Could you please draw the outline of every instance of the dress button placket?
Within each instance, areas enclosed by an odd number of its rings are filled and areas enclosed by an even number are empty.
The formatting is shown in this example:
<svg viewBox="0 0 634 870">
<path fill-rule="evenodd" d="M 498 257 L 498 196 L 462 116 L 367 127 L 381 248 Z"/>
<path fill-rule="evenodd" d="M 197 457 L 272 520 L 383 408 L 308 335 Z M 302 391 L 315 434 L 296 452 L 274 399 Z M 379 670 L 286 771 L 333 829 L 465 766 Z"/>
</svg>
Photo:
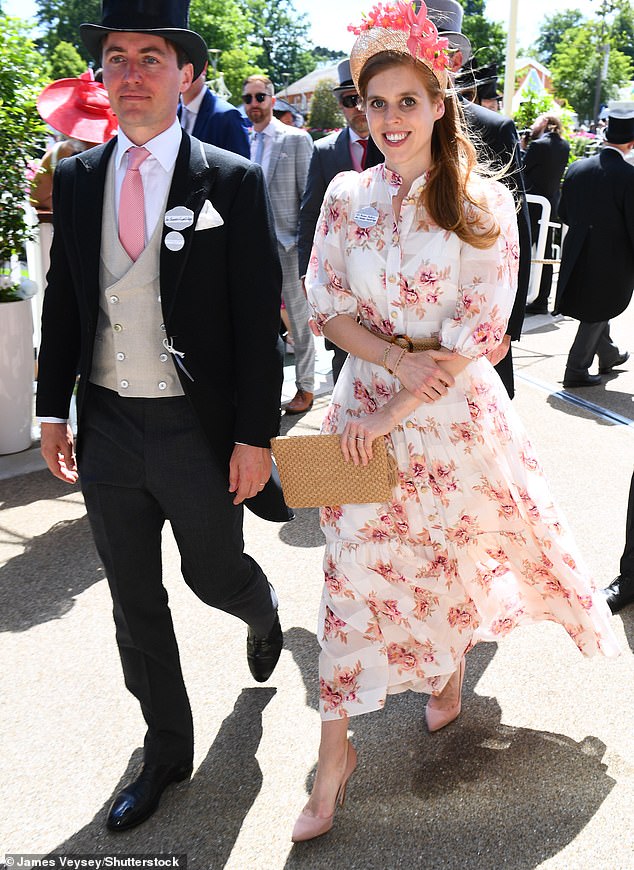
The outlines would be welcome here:
<svg viewBox="0 0 634 870">
<path fill-rule="evenodd" d="M 390 318 L 394 321 L 398 320 L 401 309 L 394 305 L 400 301 L 401 250 L 399 243 L 393 243 L 390 247 L 388 251 L 386 263 L 386 270 L 388 294 L 388 304 L 390 307 Z M 400 328 L 396 331 L 401 331 Z"/>
</svg>

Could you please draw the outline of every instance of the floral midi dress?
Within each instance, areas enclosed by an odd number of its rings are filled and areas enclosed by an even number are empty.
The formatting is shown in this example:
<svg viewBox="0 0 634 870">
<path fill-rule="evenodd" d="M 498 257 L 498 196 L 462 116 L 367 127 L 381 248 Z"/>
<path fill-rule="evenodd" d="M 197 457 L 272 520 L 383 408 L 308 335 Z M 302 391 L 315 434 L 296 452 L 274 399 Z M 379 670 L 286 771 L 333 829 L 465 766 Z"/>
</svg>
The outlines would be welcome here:
<svg viewBox="0 0 634 870">
<path fill-rule="evenodd" d="M 313 316 L 320 326 L 336 315 L 347 314 L 375 332 L 418 339 L 437 336 L 443 346 L 472 359 L 445 396 L 410 413 L 386 438 L 388 450 L 397 462 L 400 480 L 389 503 L 332 505 L 321 509 L 321 525 L 326 538 L 324 562 L 325 580 L 319 618 L 320 664 L 320 713 L 325 720 L 382 709 L 388 694 L 408 690 L 439 693 L 464 655 L 478 640 L 498 640 L 518 625 L 546 619 L 561 623 L 583 654 L 619 654 L 606 602 L 594 589 L 564 519 L 554 505 L 538 459 L 494 369 L 484 354 L 502 340 L 515 295 L 518 254 L 516 213 L 511 193 L 498 182 L 477 179 L 478 190 L 502 228 L 496 244 L 483 251 L 461 241 L 454 233 L 440 229 L 416 202 L 426 177 L 415 180 L 395 221 L 391 201 L 403 181 L 381 164 L 362 173 L 346 172 L 334 178 L 325 195 L 307 276 L 308 294 Z M 377 411 L 402 385 L 382 367 L 349 355 L 338 380 L 321 431 L 340 434 L 348 421 Z"/>
</svg>

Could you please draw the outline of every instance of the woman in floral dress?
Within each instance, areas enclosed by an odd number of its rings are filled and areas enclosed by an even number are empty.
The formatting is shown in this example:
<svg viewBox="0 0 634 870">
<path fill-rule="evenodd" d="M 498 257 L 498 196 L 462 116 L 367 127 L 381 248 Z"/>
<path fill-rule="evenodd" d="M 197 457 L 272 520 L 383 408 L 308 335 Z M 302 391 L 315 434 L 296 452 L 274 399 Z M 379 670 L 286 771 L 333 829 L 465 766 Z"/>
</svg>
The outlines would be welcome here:
<svg viewBox="0 0 634 870">
<path fill-rule="evenodd" d="M 404 2 L 388 8 L 376 7 L 363 22 L 350 58 L 353 77 L 364 102 L 373 139 L 386 157 L 385 165 L 337 176 L 326 192 L 306 280 L 315 322 L 329 339 L 349 352 L 321 430 L 341 434 L 344 457 L 356 463 L 368 463 L 374 439 L 383 437 L 399 468 L 400 483 L 389 503 L 330 506 L 322 509 L 321 522 L 326 537 L 325 582 L 320 614 L 320 705 L 322 728 L 318 770 L 312 794 L 292 833 L 295 841 L 322 835 L 332 826 L 334 809 L 356 764 L 356 753 L 346 737 L 349 717 L 383 708 L 387 695 L 408 689 L 432 695 L 425 714 L 429 731 L 443 727 L 458 716 L 465 654 L 479 640 L 498 640 L 518 625 L 546 619 L 560 623 L 584 655 L 619 653 L 604 598 L 595 592 L 562 516 L 554 506 L 540 465 L 489 358 L 502 340 L 515 295 L 518 250 L 514 201 L 505 186 L 478 174 L 473 148 L 461 132 L 457 103 L 447 89 L 447 45 L 427 17 L 424 3 L 417 16 Z"/>
</svg>

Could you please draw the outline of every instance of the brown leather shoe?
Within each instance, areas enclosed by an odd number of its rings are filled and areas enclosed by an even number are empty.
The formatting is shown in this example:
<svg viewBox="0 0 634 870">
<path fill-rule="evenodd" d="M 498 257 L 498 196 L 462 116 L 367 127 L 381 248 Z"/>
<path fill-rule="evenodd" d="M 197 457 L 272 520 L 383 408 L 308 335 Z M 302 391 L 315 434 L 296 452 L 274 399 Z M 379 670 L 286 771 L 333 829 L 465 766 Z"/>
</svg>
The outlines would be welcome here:
<svg viewBox="0 0 634 870">
<path fill-rule="evenodd" d="M 296 394 L 290 402 L 285 407 L 286 414 L 299 414 L 307 412 L 311 409 L 313 404 L 314 394 L 299 388 Z"/>
</svg>

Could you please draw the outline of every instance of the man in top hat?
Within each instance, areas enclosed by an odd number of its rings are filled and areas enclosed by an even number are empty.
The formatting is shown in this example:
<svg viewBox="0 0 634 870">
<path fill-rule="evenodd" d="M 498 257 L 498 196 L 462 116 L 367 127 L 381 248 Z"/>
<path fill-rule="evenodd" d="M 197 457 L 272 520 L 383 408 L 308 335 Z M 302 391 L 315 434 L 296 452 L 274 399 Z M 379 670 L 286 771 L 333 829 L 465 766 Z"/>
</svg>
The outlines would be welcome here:
<svg viewBox="0 0 634 870">
<path fill-rule="evenodd" d="M 358 107 L 359 96 L 352 80 L 349 59 L 340 61 L 337 69 L 339 84 L 332 89 L 338 100 L 346 125 L 342 130 L 331 134 L 317 141 L 313 151 L 299 217 L 298 253 L 299 263 L 299 273 L 303 280 L 307 271 L 316 227 L 325 192 L 330 182 L 339 172 L 354 170 L 358 172 L 382 162 L 384 158 L 370 136 L 365 113 Z M 333 365 L 333 378 L 335 383 L 348 354 L 326 339 L 326 348 L 334 350 Z"/>
<path fill-rule="evenodd" d="M 472 102 L 494 112 L 499 112 L 503 95 L 497 91 L 497 64 L 493 63 L 486 66 L 476 68 L 472 65 L 474 59 L 470 57 L 470 61 L 456 77 L 456 86 L 462 90 L 463 95 Z"/>
<path fill-rule="evenodd" d="M 248 133 L 241 114 L 235 107 L 212 92 L 206 83 L 208 65 L 206 62 L 202 72 L 192 83 L 189 89 L 183 93 L 178 111 L 178 116 L 182 126 L 189 134 L 202 141 L 233 152 L 249 158 L 250 152 Z"/>
<path fill-rule="evenodd" d="M 103 65 L 103 78 L 120 131 L 113 141 L 61 162 L 54 181 L 55 231 L 44 303 L 37 408 L 42 424 L 42 452 L 53 475 L 70 484 L 80 480 L 93 533 L 113 597 L 116 634 L 126 685 L 139 701 L 147 726 L 141 775 L 115 797 L 106 821 L 110 831 L 123 831 L 145 821 L 154 811 L 167 784 L 190 778 L 193 754 L 192 718 L 161 571 L 161 531 L 167 518 L 178 544 L 184 580 L 201 600 L 247 622 L 247 658 L 253 678 L 264 682 L 272 673 L 283 645 L 276 598 L 261 567 L 243 551 L 242 513 L 245 502 L 270 520 L 289 517 L 271 481 L 270 438 L 278 432 L 282 368 L 279 316 L 281 275 L 262 171 L 246 159 L 190 138 L 176 118 L 179 96 L 202 71 L 208 55 L 204 41 L 187 27 L 187 0 L 148 3 L 104 0 L 102 25 L 81 25 L 83 43 Z M 77 399 L 79 430 L 76 462 L 71 431 L 66 421 L 78 370 L 80 377 Z"/>
<path fill-rule="evenodd" d="M 551 207 L 551 221 L 557 221 L 562 178 L 568 163 L 570 146 L 562 135 L 563 129 L 560 117 L 552 111 L 538 116 L 532 125 L 529 144 L 525 153 L 523 167 L 526 192 L 547 198 Z M 543 264 L 539 290 L 537 297 L 525 307 L 528 314 L 546 314 L 552 285 L 553 267 L 549 264 Z M 529 203 L 532 238 L 537 238 L 542 210 L 537 204 Z M 547 258 L 552 250 L 553 228 L 548 226 L 546 245 Z"/>
<path fill-rule="evenodd" d="M 303 125 L 304 119 L 300 112 L 290 103 L 283 99 L 277 97 L 273 109 L 273 115 L 284 124 L 301 128 Z"/>
<path fill-rule="evenodd" d="M 285 406 L 285 413 L 291 415 L 307 412 L 312 406 L 314 397 L 315 361 L 315 348 L 313 336 L 309 326 L 309 310 L 298 272 L 297 253 L 299 208 L 305 185 L 313 147 L 312 139 L 306 131 L 284 124 L 273 116 L 276 100 L 272 80 L 261 74 L 253 74 L 244 81 L 242 96 L 247 115 L 253 126 L 251 159 L 262 166 L 271 202 L 283 275 L 282 293 L 294 344 L 296 380 L 296 394 Z"/>
<path fill-rule="evenodd" d="M 515 301 L 507 326 L 507 331 L 501 344 L 489 358 L 494 365 L 511 399 L 514 394 L 514 379 L 511 346 L 511 341 L 520 340 L 530 276 L 531 258 L 531 245 L 530 224 L 520 160 L 519 138 L 513 121 L 509 118 L 459 97 L 468 128 L 475 134 L 475 144 L 482 158 L 501 168 L 509 166 L 506 175 L 501 179 L 512 192 L 518 204 L 518 227 L 520 252 L 518 282 Z M 447 37 L 452 55 L 452 70 L 455 74 L 468 62 L 471 55 L 471 46 L 469 41 L 461 32 L 463 8 L 456 0 L 429 0 L 428 14 L 442 36 Z"/>
<path fill-rule="evenodd" d="M 570 227 L 564 239 L 554 312 L 568 315 L 581 321 L 568 357 L 563 381 L 565 389 L 601 385 L 602 377 L 627 361 L 629 354 L 619 350 L 610 337 L 609 320 L 623 312 L 629 303 L 634 286 L 634 168 L 624 159 L 634 146 L 634 103 L 611 103 L 608 107 L 608 123 L 605 133 L 605 144 L 596 155 L 576 161 L 569 167 L 564 178 L 559 209 L 560 218 Z M 600 371 L 596 375 L 588 372 L 596 355 Z"/>
</svg>

